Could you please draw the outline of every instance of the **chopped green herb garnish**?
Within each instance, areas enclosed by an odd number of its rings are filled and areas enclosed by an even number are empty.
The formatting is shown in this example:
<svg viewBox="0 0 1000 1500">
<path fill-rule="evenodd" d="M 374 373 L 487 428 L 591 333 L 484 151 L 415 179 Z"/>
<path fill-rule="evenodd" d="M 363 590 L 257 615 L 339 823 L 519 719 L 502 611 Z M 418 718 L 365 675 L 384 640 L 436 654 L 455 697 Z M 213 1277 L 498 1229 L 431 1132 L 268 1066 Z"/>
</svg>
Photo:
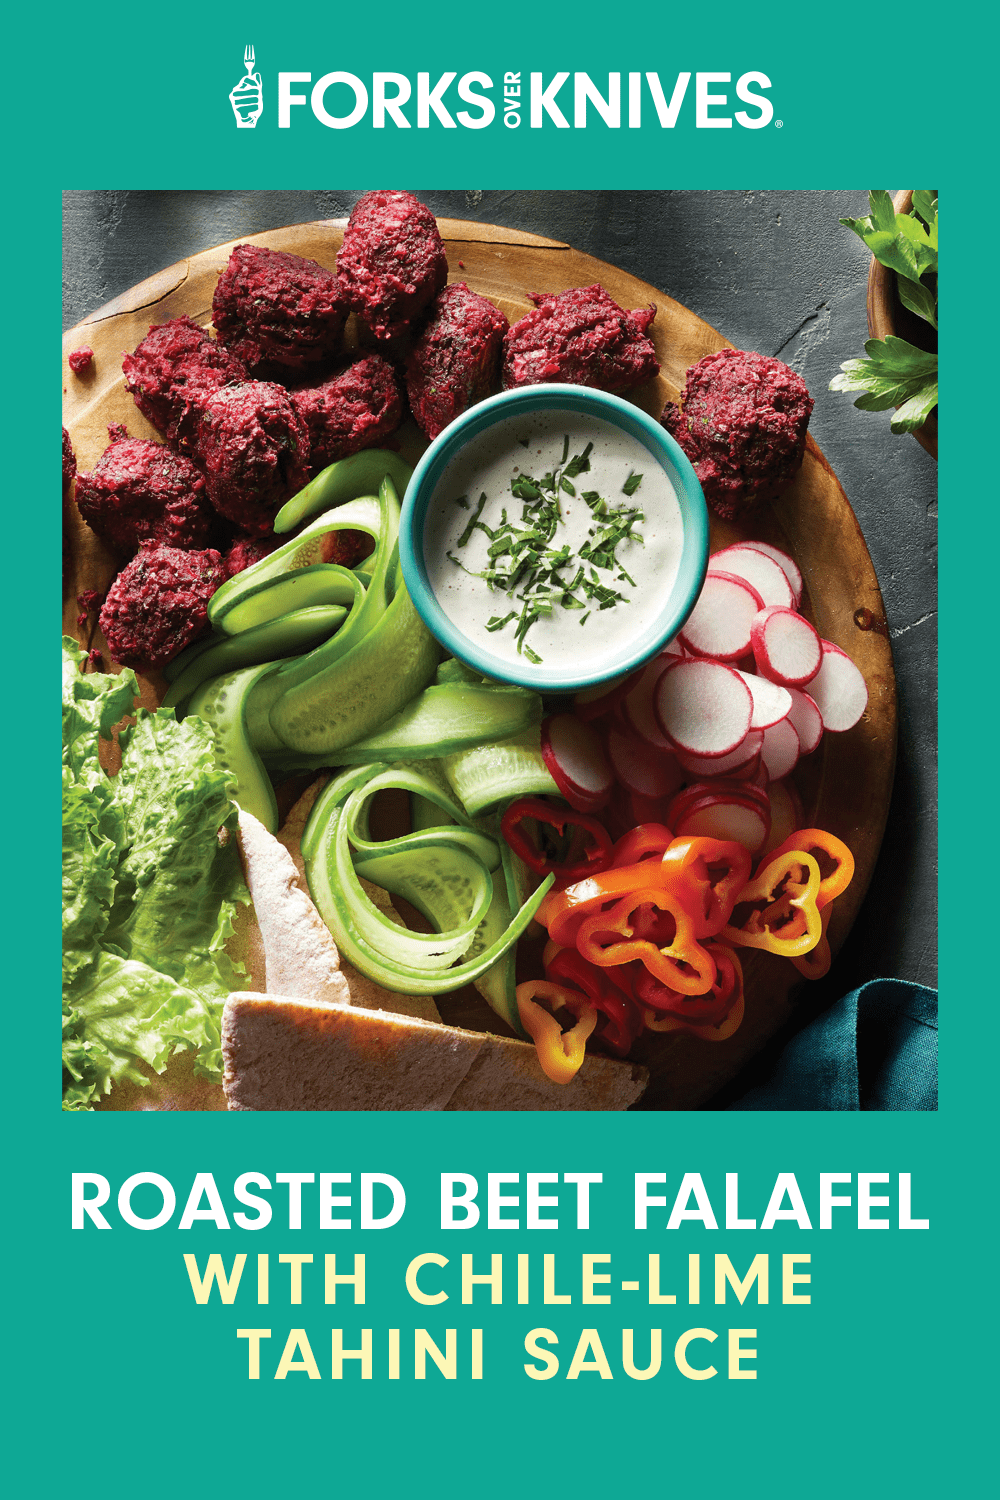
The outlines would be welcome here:
<svg viewBox="0 0 1000 1500">
<path fill-rule="evenodd" d="M 466 510 L 469 510 L 469 503 L 467 495 L 463 495 L 455 498 L 455 504 Z"/>
<path fill-rule="evenodd" d="M 456 544 L 459 547 L 463 547 L 467 544 L 471 537 L 485 505 L 487 497 L 483 492 L 478 503 L 477 508 Z"/>
<path fill-rule="evenodd" d="M 644 519 L 643 511 L 620 504 L 612 505 L 596 490 L 584 491 L 582 497 L 593 514 L 586 539 L 575 554 L 568 543 L 556 541 L 561 517 L 559 495 L 577 496 L 572 479 L 590 469 L 591 442 L 582 452 L 570 456 L 570 438 L 566 434 L 560 463 L 540 478 L 519 470 L 510 483 L 510 495 L 522 504 L 519 523 L 511 520 L 506 507 L 502 508 L 499 523 L 493 527 L 481 518 L 487 497 L 484 493 L 456 545 L 464 548 L 478 529 L 489 538 L 488 566 L 479 572 L 465 566 L 451 551 L 446 555 L 471 576 L 483 578 L 491 589 L 517 599 L 523 608 L 492 616 L 485 627 L 490 633 L 500 631 L 516 619 L 515 636 L 518 652 L 536 664 L 543 660 L 526 642 L 527 633 L 538 620 L 551 614 L 555 607 L 580 612 L 580 625 L 589 620 L 595 605 L 599 612 L 631 601 L 601 580 L 598 569 L 608 573 L 617 568 L 617 581 L 637 586 L 616 558 L 616 549 L 622 541 L 643 539 L 633 528 Z M 639 486 L 643 475 L 631 473 L 623 489 L 631 496 Z M 455 501 L 468 510 L 468 496 Z M 522 447 L 529 447 L 528 439 L 518 439 Z"/>
</svg>

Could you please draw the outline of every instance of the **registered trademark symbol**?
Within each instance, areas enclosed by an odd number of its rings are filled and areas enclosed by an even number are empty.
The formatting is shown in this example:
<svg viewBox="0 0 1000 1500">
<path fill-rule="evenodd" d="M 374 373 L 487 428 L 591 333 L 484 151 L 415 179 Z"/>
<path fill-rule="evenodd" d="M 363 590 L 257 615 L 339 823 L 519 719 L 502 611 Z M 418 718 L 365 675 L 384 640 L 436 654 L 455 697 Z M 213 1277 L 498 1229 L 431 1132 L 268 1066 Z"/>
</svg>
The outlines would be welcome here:
<svg viewBox="0 0 1000 1500">
<path fill-rule="evenodd" d="M 783 120 L 775 120 L 775 128 L 782 128 L 783 124 Z"/>
</svg>

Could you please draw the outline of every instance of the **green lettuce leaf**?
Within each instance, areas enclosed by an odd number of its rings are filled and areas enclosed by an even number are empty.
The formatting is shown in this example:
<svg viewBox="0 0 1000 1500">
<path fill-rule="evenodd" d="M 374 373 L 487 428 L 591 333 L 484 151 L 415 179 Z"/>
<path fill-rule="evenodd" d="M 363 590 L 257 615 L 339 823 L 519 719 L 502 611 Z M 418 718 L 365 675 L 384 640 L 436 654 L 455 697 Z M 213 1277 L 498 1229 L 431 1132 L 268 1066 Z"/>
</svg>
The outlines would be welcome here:
<svg viewBox="0 0 1000 1500">
<path fill-rule="evenodd" d="M 232 776 L 216 762 L 211 730 L 195 717 L 178 725 L 171 710 L 133 710 L 137 684 L 131 671 L 116 677 L 81 672 L 85 654 L 68 637 L 64 642 L 63 865 L 63 932 L 65 1109 L 86 1109 L 118 1079 L 148 1082 L 140 1062 L 161 1073 L 173 1051 L 186 1047 L 196 1052 L 195 1073 L 215 1079 L 221 1077 L 220 1026 L 224 997 L 246 977 L 224 953 L 238 903 L 249 901 L 239 864 Z M 108 738 L 117 724 L 123 764 L 117 777 L 107 777 L 99 763 L 99 738 Z M 136 712 L 135 724 L 121 721 Z"/>
</svg>

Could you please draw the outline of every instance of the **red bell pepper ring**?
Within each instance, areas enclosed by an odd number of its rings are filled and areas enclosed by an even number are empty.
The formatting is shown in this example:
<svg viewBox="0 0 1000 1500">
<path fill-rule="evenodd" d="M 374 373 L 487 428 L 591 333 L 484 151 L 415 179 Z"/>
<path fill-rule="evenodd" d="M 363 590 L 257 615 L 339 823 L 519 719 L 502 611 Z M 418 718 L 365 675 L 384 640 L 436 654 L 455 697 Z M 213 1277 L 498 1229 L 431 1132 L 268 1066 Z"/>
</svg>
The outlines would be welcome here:
<svg viewBox="0 0 1000 1500">
<path fill-rule="evenodd" d="M 703 945 L 715 961 L 716 977 L 710 989 L 703 994 L 694 996 L 683 994 L 663 984 L 647 971 L 634 978 L 636 1001 L 655 1012 L 657 1019 L 666 1014 L 696 1025 L 720 1025 L 742 994 L 742 968 L 733 950 L 711 938 Z"/>
<path fill-rule="evenodd" d="M 563 1004 L 579 1018 L 585 1006 L 591 1006 L 598 1011 L 598 1030 L 595 1038 L 619 1056 L 625 1056 L 642 1029 L 642 1019 L 634 1000 L 612 987 L 608 973 L 587 962 L 575 949 L 560 949 L 546 967 L 546 978 L 558 984 L 573 987 L 582 992 L 576 1001 L 568 991 Z"/>
<path fill-rule="evenodd" d="M 695 938 L 693 920 L 681 899 L 667 887 L 648 886 L 635 889 L 621 899 L 608 911 L 599 911 L 585 918 L 578 930 L 576 940 L 578 950 L 584 958 L 600 967 L 609 967 L 639 959 L 654 976 L 680 992 L 693 995 L 705 993 L 715 981 L 715 962 Z M 670 942 L 659 944 L 636 938 L 632 918 L 635 911 L 649 904 L 673 918 L 673 932 Z"/>
<path fill-rule="evenodd" d="M 603 825 L 595 819 L 571 810 L 552 807 L 540 798 L 526 797 L 512 802 L 501 818 L 501 833 L 511 850 L 532 870 L 542 876 L 552 873 L 556 878 L 556 887 L 574 884 L 590 874 L 605 870 L 612 861 L 612 840 Z M 573 863 L 564 863 L 551 858 L 529 836 L 523 825 L 527 820 L 553 828 L 563 837 L 568 827 L 577 830 L 571 842 L 569 856 Z M 584 835 L 589 835 L 592 842 L 587 846 L 581 847 Z"/>
<path fill-rule="evenodd" d="M 679 1016 L 665 1011 L 645 1010 L 643 1014 L 647 1031 L 658 1032 L 684 1031 L 705 1041 L 725 1041 L 738 1030 L 744 1016 L 744 972 L 736 954 L 716 939 L 710 939 L 705 948 L 711 948 L 719 974 L 726 974 L 726 979 L 720 982 L 729 985 L 732 973 L 732 984 L 725 1014 L 721 1022 L 698 1023 L 686 1013 Z"/>
<path fill-rule="evenodd" d="M 642 824 L 630 830 L 615 843 L 613 852 L 612 867 L 619 867 L 641 863 L 651 858 L 662 858 L 673 840 L 673 834 L 664 824 L 654 822 Z"/>
<path fill-rule="evenodd" d="M 743 846 L 735 842 L 694 836 L 675 839 L 663 853 L 662 876 L 685 892 L 688 906 L 695 918 L 695 934 L 700 939 L 716 935 L 721 932 L 731 916 L 738 894 L 750 876 L 751 856 Z"/>
<path fill-rule="evenodd" d="M 821 911 L 846 889 L 853 877 L 855 866 L 853 854 L 847 846 L 833 835 L 821 829 L 805 829 L 794 832 L 768 856 L 768 860 L 789 852 L 799 852 L 812 855 L 820 867 L 821 877 L 816 900 L 817 906 Z M 825 875 L 821 874 L 825 864 L 831 861 L 835 867 Z"/>
</svg>

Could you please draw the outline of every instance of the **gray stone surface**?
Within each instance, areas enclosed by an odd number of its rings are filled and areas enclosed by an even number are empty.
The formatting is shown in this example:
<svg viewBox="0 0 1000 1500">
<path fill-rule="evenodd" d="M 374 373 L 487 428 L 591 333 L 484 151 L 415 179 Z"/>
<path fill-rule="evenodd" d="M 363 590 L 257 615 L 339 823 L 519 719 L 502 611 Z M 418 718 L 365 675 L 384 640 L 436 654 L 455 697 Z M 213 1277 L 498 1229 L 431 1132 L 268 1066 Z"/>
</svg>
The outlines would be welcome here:
<svg viewBox="0 0 1000 1500">
<path fill-rule="evenodd" d="M 836 471 L 858 515 L 882 588 L 892 638 L 902 717 L 896 784 L 883 851 L 868 900 L 830 980 L 814 988 L 804 1009 L 813 1009 L 868 977 L 890 975 L 936 984 L 936 466 L 912 438 L 891 436 L 888 415 L 859 413 L 847 396 L 826 389 L 842 360 L 860 354 L 867 334 L 865 314 L 868 252 L 837 220 L 866 213 L 865 192 L 748 191 L 744 192 L 577 193 L 496 191 L 415 192 L 438 214 L 504 224 L 560 239 L 649 281 L 688 306 L 737 345 L 780 357 L 801 373 L 816 401 L 810 430 Z M 296 222 L 347 215 L 358 192 L 141 192 L 67 192 L 64 202 L 64 326 L 68 327 L 115 295 L 174 261 L 227 240 Z"/>
</svg>

